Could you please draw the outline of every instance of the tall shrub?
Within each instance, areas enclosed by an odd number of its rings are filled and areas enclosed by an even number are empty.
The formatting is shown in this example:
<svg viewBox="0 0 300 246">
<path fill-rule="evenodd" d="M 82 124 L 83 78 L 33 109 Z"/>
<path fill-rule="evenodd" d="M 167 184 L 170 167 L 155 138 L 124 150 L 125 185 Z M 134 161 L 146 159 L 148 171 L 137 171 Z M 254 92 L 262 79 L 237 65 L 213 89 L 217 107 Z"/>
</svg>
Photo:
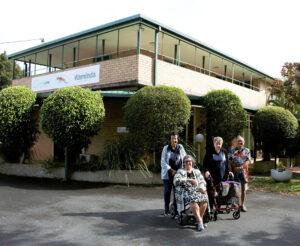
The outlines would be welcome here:
<svg viewBox="0 0 300 246">
<path fill-rule="evenodd" d="M 80 87 L 70 87 L 64 88 L 58 90 L 48 97 L 43 103 L 40 114 L 40 123 L 41 127 L 45 132 L 54 142 L 56 144 L 62 148 L 66 148 L 78 151 L 84 147 L 87 147 L 90 142 L 90 138 L 95 135 L 99 131 L 102 122 L 105 115 L 105 111 L 103 101 L 100 92 L 95 93 L 88 89 L 84 89 Z"/>
<path fill-rule="evenodd" d="M 18 161 L 20 157 L 23 153 L 27 155 L 30 148 L 34 143 L 37 137 L 38 132 L 35 118 L 33 117 L 34 107 L 33 107 L 36 101 L 36 93 L 27 88 L 19 86 L 2 89 L 0 93 L 0 142 L 1 140 L 0 150 L 5 160 L 12 162 Z"/>
<path fill-rule="evenodd" d="M 173 131 L 182 132 L 184 124 L 187 124 L 190 117 L 191 104 L 189 99 L 181 89 L 167 86 L 149 86 L 141 89 L 129 99 L 125 106 L 125 123 L 133 137 L 134 137 L 138 147 L 148 152 L 157 151 L 161 152 L 161 147 L 168 142 L 168 136 Z"/>
<path fill-rule="evenodd" d="M 269 154 L 271 153 L 275 158 L 289 145 L 294 142 L 297 135 L 298 122 L 295 116 L 289 111 L 281 107 L 273 106 L 266 106 L 257 111 L 253 119 L 252 132 L 256 141 L 259 145 L 263 151 L 265 160 L 269 160 L 270 158 Z"/>
<path fill-rule="evenodd" d="M 213 146 L 213 137 L 220 136 L 222 137 L 224 141 L 223 146 L 227 149 L 229 149 L 234 138 L 235 137 L 240 134 L 247 124 L 246 113 L 242 106 L 241 102 L 238 96 L 232 92 L 228 90 L 214 90 L 204 95 L 203 102 L 206 109 L 206 151 L 210 150 Z"/>
</svg>

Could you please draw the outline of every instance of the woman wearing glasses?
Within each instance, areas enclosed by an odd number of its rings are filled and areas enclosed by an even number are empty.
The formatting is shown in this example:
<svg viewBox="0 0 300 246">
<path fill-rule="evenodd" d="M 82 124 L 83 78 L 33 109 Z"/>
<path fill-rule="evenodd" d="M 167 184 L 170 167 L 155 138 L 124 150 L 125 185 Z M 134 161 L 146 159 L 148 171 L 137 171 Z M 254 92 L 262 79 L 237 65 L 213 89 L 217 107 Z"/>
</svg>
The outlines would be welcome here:
<svg viewBox="0 0 300 246">
<path fill-rule="evenodd" d="M 190 208 L 195 218 L 197 223 L 197 227 L 196 227 L 198 231 L 202 231 L 206 225 L 203 224 L 203 216 L 206 210 L 208 202 L 208 198 L 206 190 L 206 183 L 200 171 L 200 170 L 194 168 L 195 161 L 193 157 L 189 155 L 187 155 L 183 158 L 184 168 L 178 170 L 174 178 L 174 184 L 176 187 L 176 189 L 184 189 L 183 193 L 183 197 L 190 206 Z M 177 205 L 178 211 L 183 211 L 182 203 Z"/>
</svg>

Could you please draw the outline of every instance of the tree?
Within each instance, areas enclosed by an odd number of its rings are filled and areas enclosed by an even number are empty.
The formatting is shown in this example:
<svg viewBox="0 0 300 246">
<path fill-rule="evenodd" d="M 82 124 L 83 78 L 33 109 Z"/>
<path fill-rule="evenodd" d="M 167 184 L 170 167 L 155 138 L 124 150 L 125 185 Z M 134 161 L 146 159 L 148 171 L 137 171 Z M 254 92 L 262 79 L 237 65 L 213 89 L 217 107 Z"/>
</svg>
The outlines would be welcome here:
<svg viewBox="0 0 300 246">
<path fill-rule="evenodd" d="M 65 180 L 69 180 L 68 153 L 71 153 L 77 155 L 82 148 L 87 147 L 90 142 L 90 138 L 98 133 L 105 115 L 104 104 L 100 92 L 95 93 L 88 89 L 84 89 L 80 87 L 68 87 L 59 89 L 47 98 L 43 103 L 40 114 L 40 123 L 41 127 L 45 132 L 53 141 L 56 144 L 60 147 L 65 150 Z"/>
<path fill-rule="evenodd" d="M 270 94 L 272 98 L 275 97 L 275 99 L 269 99 L 270 104 L 275 106 L 279 106 L 289 110 L 293 113 L 300 113 L 300 63 L 285 63 L 282 68 L 281 73 L 283 80 L 276 79 L 271 86 L 271 90 Z"/>
<path fill-rule="evenodd" d="M 83 147 L 87 147 L 90 142 L 91 137 L 98 133 L 105 115 L 105 111 L 103 101 L 100 92 L 95 93 L 88 89 L 84 89 L 80 87 L 69 87 L 67 88 L 62 88 L 57 90 L 44 101 L 40 113 L 40 123 L 41 127 L 45 132 L 54 142 L 54 143 L 63 148 L 67 147 L 71 149 L 81 150 Z"/>
<path fill-rule="evenodd" d="M 6 53 L 7 52 L 4 52 L 0 54 L 0 90 L 9 86 L 10 86 L 13 78 L 13 61 L 9 60 L 8 59 Z M 17 65 L 15 67 L 15 78 L 19 78 L 22 76 L 22 72 L 21 68 Z"/>
<path fill-rule="evenodd" d="M 191 108 L 191 104 L 189 99 L 181 89 L 167 86 L 146 86 L 135 93 L 127 102 L 124 108 L 125 111 L 124 116 L 126 125 L 129 129 L 130 134 L 135 138 L 137 145 L 141 150 L 149 153 L 157 151 L 161 151 L 162 146 L 168 142 L 169 135 L 174 131 L 181 132 L 185 124 L 187 124 L 190 117 Z"/>
<path fill-rule="evenodd" d="M 205 95 L 203 99 L 203 103 L 206 109 L 206 151 L 210 151 L 213 146 L 213 137 L 219 136 L 223 138 L 224 142 L 223 144 L 226 149 L 230 149 L 232 141 L 237 135 L 239 135 L 246 126 L 247 122 L 246 113 L 242 106 L 241 102 L 238 96 L 232 92 L 228 90 L 213 90 Z"/>
<path fill-rule="evenodd" d="M 36 117 L 34 117 L 34 105 L 36 101 L 36 93 L 27 88 L 18 86 L 16 87 L 11 87 L 3 89 L 0 93 L 0 140 L 2 144 L 0 146 L 1 152 L 5 160 L 13 162 L 17 161 L 24 152 L 28 157 L 28 152 L 29 148 L 33 145 L 37 137 L 38 132 L 37 127 L 36 121 Z"/>
<path fill-rule="evenodd" d="M 255 140 L 263 151 L 264 155 L 264 160 L 270 160 L 270 152 L 275 158 L 275 166 L 276 164 L 276 157 L 278 157 L 282 151 L 286 149 L 291 143 L 295 142 L 297 136 L 298 122 L 295 116 L 289 111 L 281 107 L 273 106 L 265 106 L 257 111 L 253 119 L 252 130 Z"/>
</svg>

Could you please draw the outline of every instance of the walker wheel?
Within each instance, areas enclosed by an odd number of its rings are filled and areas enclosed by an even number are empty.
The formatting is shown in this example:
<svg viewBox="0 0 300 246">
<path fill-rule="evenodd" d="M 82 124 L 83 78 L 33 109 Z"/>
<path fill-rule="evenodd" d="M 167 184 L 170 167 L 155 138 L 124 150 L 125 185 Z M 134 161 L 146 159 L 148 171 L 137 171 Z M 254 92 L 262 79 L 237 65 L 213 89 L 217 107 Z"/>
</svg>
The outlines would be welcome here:
<svg viewBox="0 0 300 246">
<path fill-rule="evenodd" d="M 217 217 L 218 212 L 216 210 L 214 213 L 214 218 L 213 216 L 214 221 L 217 221 L 218 218 Z"/>
<path fill-rule="evenodd" d="M 238 219 L 240 218 L 240 210 L 238 210 L 233 213 L 233 218 L 237 220 Z"/>
</svg>

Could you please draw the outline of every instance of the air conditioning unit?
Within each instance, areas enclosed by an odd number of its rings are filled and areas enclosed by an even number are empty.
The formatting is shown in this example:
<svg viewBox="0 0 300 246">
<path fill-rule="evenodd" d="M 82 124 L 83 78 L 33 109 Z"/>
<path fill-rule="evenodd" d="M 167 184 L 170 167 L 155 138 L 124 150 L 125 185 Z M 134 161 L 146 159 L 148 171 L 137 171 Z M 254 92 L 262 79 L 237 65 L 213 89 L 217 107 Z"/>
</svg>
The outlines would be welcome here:
<svg viewBox="0 0 300 246">
<path fill-rule="evenodd" d="M 80 162 L 83 163 L 87 163 L 91 161 L 91 155 L 87 154 L 80 154 Z"/>
</svg>

